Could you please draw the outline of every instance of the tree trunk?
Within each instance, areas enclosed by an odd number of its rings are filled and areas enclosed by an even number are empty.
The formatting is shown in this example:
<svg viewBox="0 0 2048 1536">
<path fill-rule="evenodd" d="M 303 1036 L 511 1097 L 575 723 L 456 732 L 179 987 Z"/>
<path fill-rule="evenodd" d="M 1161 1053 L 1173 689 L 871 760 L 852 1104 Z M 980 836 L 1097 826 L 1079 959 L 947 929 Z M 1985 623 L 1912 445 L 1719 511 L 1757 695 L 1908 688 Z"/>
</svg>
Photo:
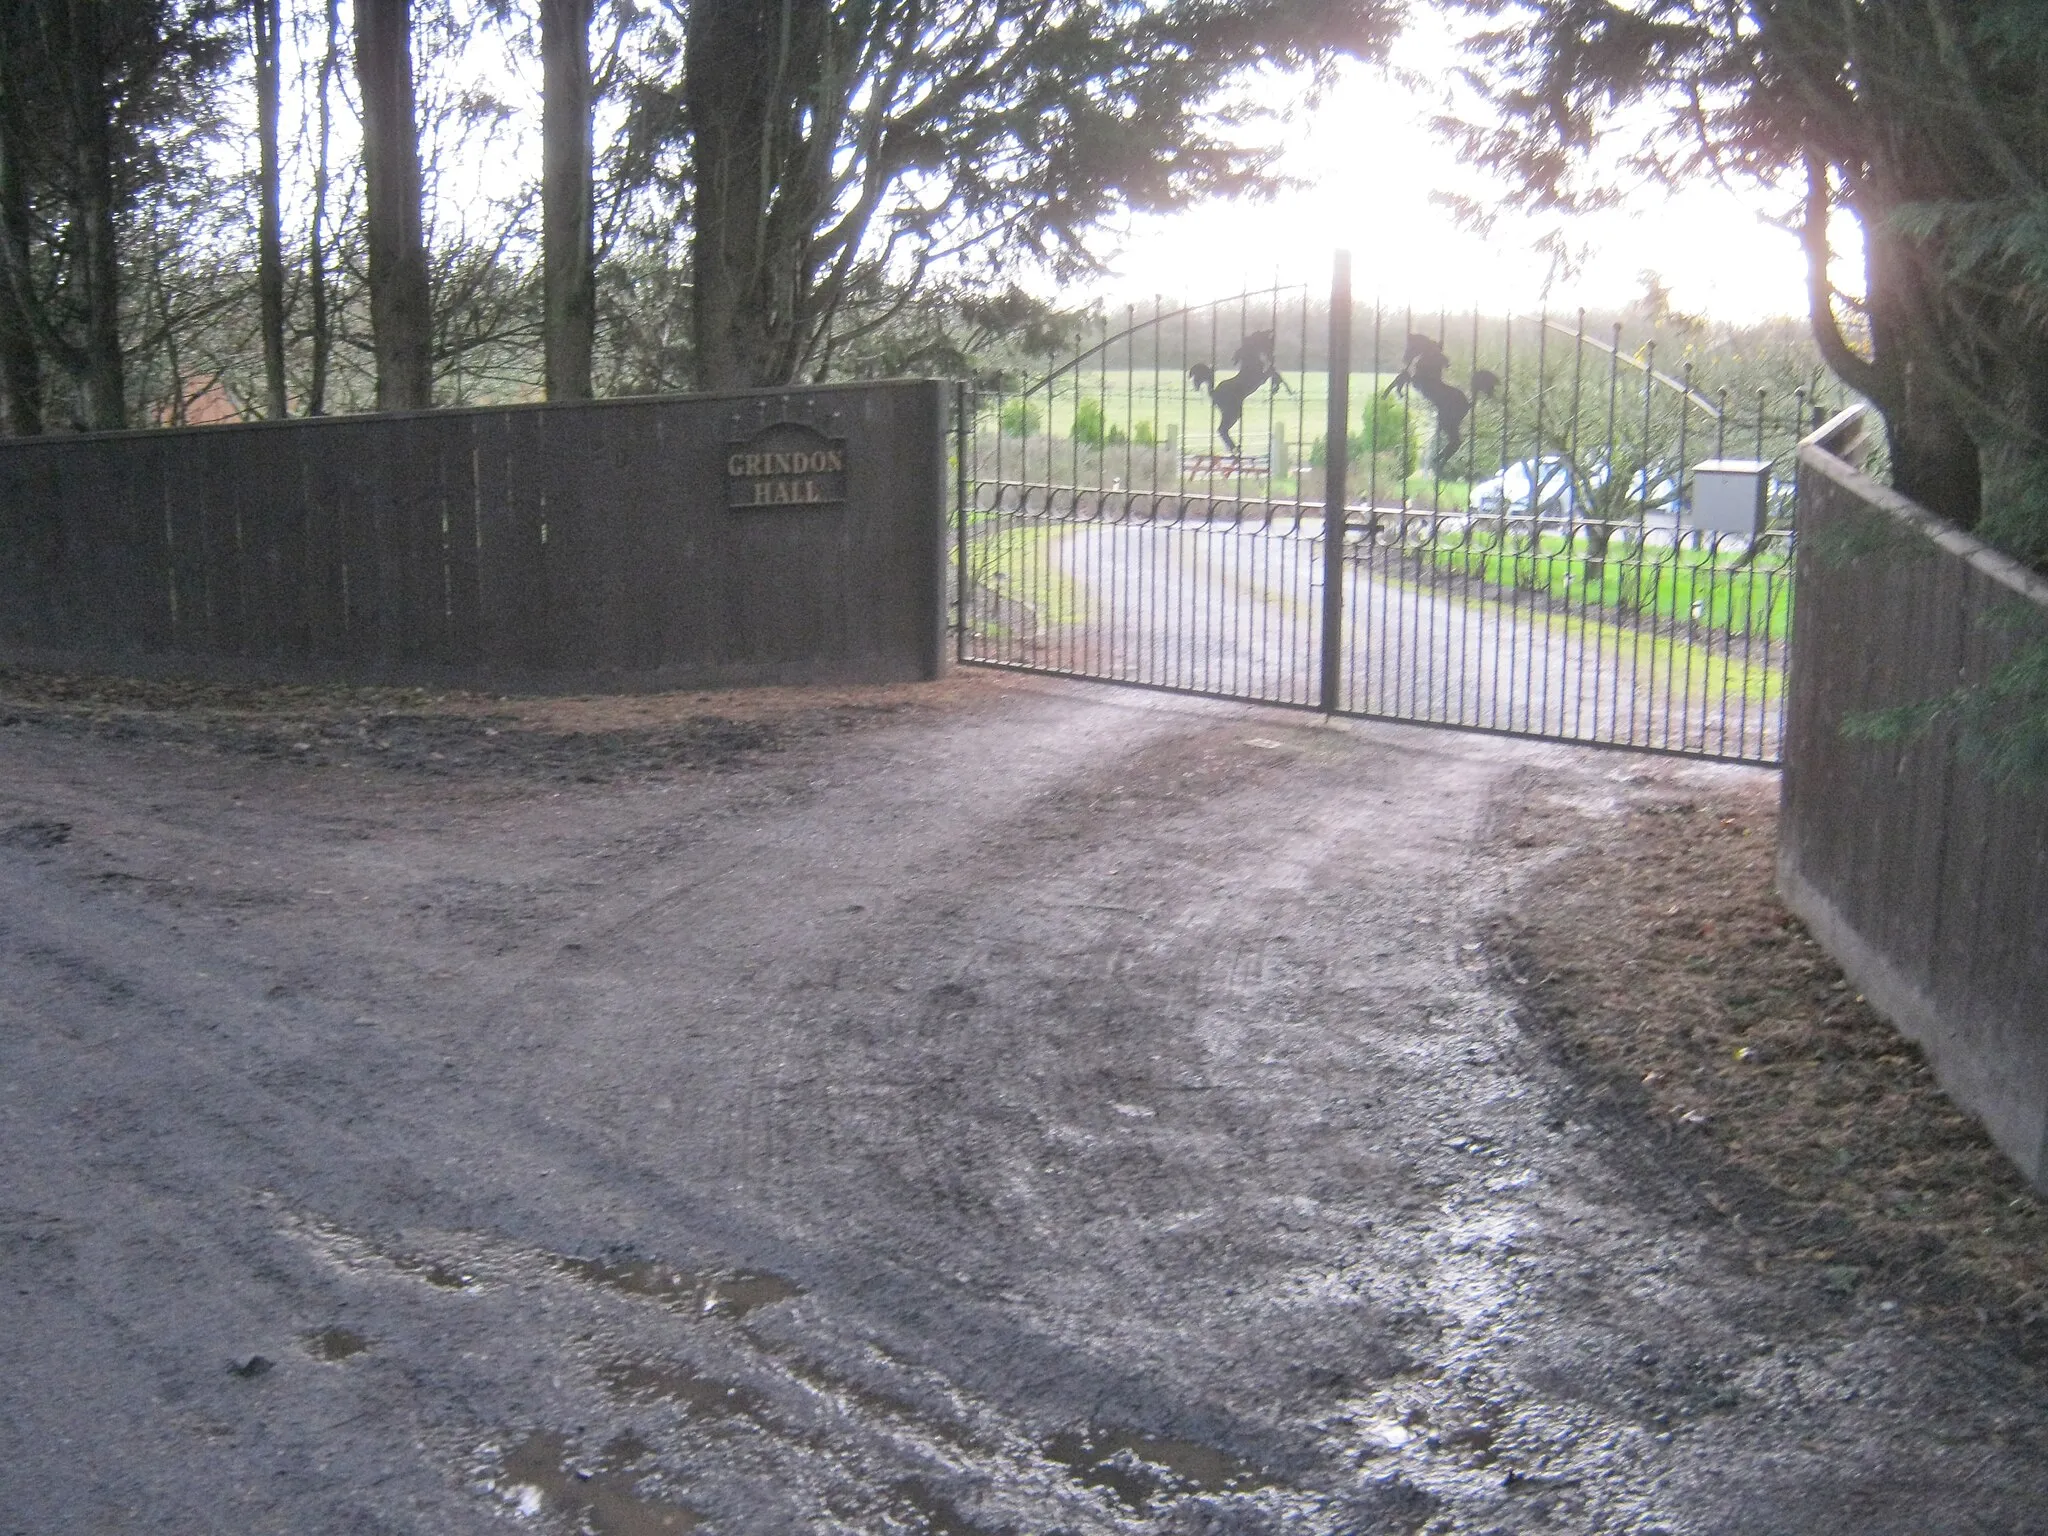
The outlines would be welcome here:
<svg viewBox="0 0 2048 1536">
<path fill-rule="evenodd" d="M 43 430 L 41 369 L 32 329 L 13 293 L 11 285 L 0 280 L 0 410 L 4 410 L 4 430 L 10 435 L 27 436 L 39 434 Z"/>
<path fill-rule="evenodd" d="M 542 180 L 545 392 L 548 399 L 586 399 L 591 397 L 596 307 L 594 282 L 590 30 L 594 0 L 540 0 L 543 75 Z"/>
<path fill-rule="evenodd" d="M 310 373 L 306 411 L 309 416 L 325 415 L 327 384 L 333 341 L 333 334 L 326 241 L 326 222 L 330 175 L 333 78 L 339 62 L 340 0 L 325 0 L 325 36 L 318 73 L 317 138 L 308 249 L 308 281 L 310 312 Z"/>
<path fill-rule="evenodd" d="M 1902 494 L 1962 528 L 1976 528 L 1982 513 L 1982 476 L 1978 444 L 1925 363 L 1907 363 L 1903 408 L 1886 416 L 1893 485 Z"/>
<path fill-rule="evenodd" d="M 423 195 L 412 72 L 410 0 L 354 0 L 356 67 L 362 104 L 369 284 L 378 409 L 422 409 L 432 404 L 432 320 L 430 286 L 423 231 Z"/>
<path fill-rule="evenodd" d="M 1999 355 L 1989 383 L 1993 409 L 1978 432 L 1982 473 L 1982 509 L 1977 531 L 1986 541 L 2048 572 L 2048 464 L 2044 464 L 2043 444 L 2048 444 L 2048 348 L 2029 349 L 2011 348 Z M 2005 311 L 2014 332 L 2028 323 L 2028 316 Z"/>
<path fill-rule="evenodd" d="M 281 229 L 279 171 L 279 0 L 249 0 L 252 53 L 255 65 L 259 153 L 259 211 L 258 222 L 260 318 L 265 370 L 266 416 L 280 421 L 288 416 L 285 345 L 285 292 Z"/>
<path fill-rule="evenodd" d="M 126 401 L 119 307 L 120 296 L 112 110 L 100 28 L 101 0 L 67 0 L 65 11 L 68 50 L 66 83 L 75 274 L 85 313 L 83 345 L 78 374 L 85 427 L 113 431 L 126 426 Z"/>
<path fill-rule="evenodd" d="M 787 384 L 799 366 L 811 281 L 812 213 L 802 139 L 803 109 L 814 101 L 829 14 L 825 0 L 759 0 L 752 4 L 707 4 L 690 6 L 685 41 L 685 114 L 691 130 L 693 182 L 692 231 L 693 322 L 696 381 L 704 391 Z"/>
<path fill-rule="evenodd" d="M 34 435 L 43 431 L 41 362 L 27 306 L 29 291 L 29 214 L 23 130 L 17 116 L 17 103 L 4 58 L 0 58 L 0 405 L 4 405 L 6 430 L 13 435 Z M 0 32 L 0 49 L 10 45 L 7 32 Z"/>
<path fill-rule="evenodd" d="M 1981 515 L 1982 487 L 1978 444 L 1939 370 L 1943 342 L 1927 316 L 1915 258 L 1889 229 L 1885 216 L 1865 216 L 1861 221 L 1865 228 L 1868 311 L 1876 388 L 1872 395 L 1885 418 L 1893 484 L 1900 493 L 1962 528 L 1975 528 Z"/>
</svg>

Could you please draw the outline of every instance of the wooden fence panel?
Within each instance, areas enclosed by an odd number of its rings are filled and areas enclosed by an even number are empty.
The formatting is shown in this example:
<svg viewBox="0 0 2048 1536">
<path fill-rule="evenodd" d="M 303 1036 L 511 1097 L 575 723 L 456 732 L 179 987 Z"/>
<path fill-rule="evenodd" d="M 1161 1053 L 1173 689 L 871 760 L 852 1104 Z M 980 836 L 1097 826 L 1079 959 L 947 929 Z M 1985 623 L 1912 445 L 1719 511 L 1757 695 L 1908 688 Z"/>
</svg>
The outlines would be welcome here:
<svg viewBox="0 0 2048 1536">
<path fill-rule="evenodd" d="M 537 413 L 504 411 L 472 418 L 472 449 L 476 475 L 475 535 L 477 540 L 479 664 L 515 674 L 543 668 L 547 651 L 539 620 L 545 603 L 537 500 L 525 469 L 529 438 L 539 427 Z"/>
<path fill-rule="evenodd" d="M 120 475 L 105 590 L 113 609 L 123 616 L 120 646 L 145 651 L 163 651 L 173 644 L 166 562 L 167 554 L 165 523 L 167 472 L 160 444 L 150 444 L 145 451 L 120 453 Z"/>
<path fill-rule="evenodd" d="M 388 511 L 382 504 L 384 462 L 380 449 L 386 434 L 368 420 L 349 420 L 337 425 L 317 443 L 321 459 L 319 474 L 332 489 L 331 506 L 339 555 L 343 625 L 339 640 L 339 660 L 368 666 L 393 655 L 387 633 L 386 559 L 381 536 L 389 522 Z"/>
<path fill-rule="evenodd" d="M 119 549 L 125 537 L 123 456 L 103 441 L 84 443 L 69 465 L 63 481 L 68 513 L 59 536 L 63 576 L 58 610 L 67 616 L 66 623 L 88 637 L 88 644 L 99 646 L 122 644 L 121 616 L 111 598 L 119 588 Z"/>
<path fill-rule="evenodd" d="M 1787 897 L 1876 1005 L 1924 1049 L 1946 1088 L 1979 1116 L 2032 1181 L 2048 1189 L 2048 779 L 1994 774 L 1981 747 L 2010 722 L 1991 703 L 2002 672 L 2032 648 L 2048 647 L 2048 579 L 2027 571 L 1864 477 L 1817 441 L 1802 449 L 1797 561 L 1779 876 Z M 1933 728 L 1913 733 L 1897 711 L 1942 705 Z"/>
<path fill-rule="evenodd" d="M 546 603 L 552 654 L 574 669 L 603 664 L 604 653 L 598 641 L 606 598 L 602 588 L 607 507 L 602 480 L 601 452 L 587 451 L 564 412 L 548 412 L 542 419 L 529 470 L 539 491 Z"/>
<path fill-rule="evenodd" d="M 480 610 L 476 425 L 482 418 L 466 414 L 449 419 L 442 440 L 441 481 L 445 607 L 443 639 L 438 660 L 445 665 L 458 668 L 475 667 L 480 654 Z"/>
<path fill-rule="evenodd" d="M 303 435 L 275 427 L 247 434 L 247 457 L 235 468 L 241 485 L 236 508 L 242 532 L 243 576 L 248 592 L 248 654 L 254 657 L 275 658 L 309 654 L 308 614 L 305 593 L 307 555 L 299 462 Z"/>
<path fill-rule="evenodd" d="M 206 554 L 206 486 L 189 471 L 198 456 L 192 449 L 181 455 L 175 470 L 167 461 L 163 477 L 166 576 L 171 608 L 172 650 L 189 653 L 205 653 L 210 649 L 211 605 Z"/>
<path fill-rule="evenodd" d="M 456 559 L 452 550 L 458 524 L 467 521 L 462 507 L 468 498 L 470 419 L 465 413 L 415 417 L 414 459 L 419 493 L 413 507 L 413 527 L 419 558 L 413 592 L 418 614 L 415 620 L 419 659 L 441 668 L 458 665 L 466 647 L 456 619 Z"/>
<path fill-rule="evenodd" d="M 226 657 L 250 656 L 248 612 L 252 596 L 244 581 L 244 500 L 251 488 L 238 471 L 250 458 L 247 441 L 220 434 L 199 441 L 194 477 L 201 513 L 200 536 L 206 596 L 205 650 Z"/>
<path fill-rule="evenodd" d="M 108 654 L 163 654 L 373 676 L 412 675 L 589 687 L 604 680 L 687 683 L 930 676 L 943 665 L 945 497 L 940 385 L 892 383 L 702 399 L 641 399 L 216 426 L 0 442 L 0 641 Z M 767 422 L 786 418 L 850 440 L 847 500 L 811 507 L 732 512 L 725 480 L 731 442 Z"/>
<path fill-rule="evenodd" d="M 348 657 L 348 625 L 344 578 L 346 552 L 342 536 L 342 504 L 347 492 L 331 472 L 326 450 L 331 434 L 298 436 L 291 470 L 295 488 L 291 496 L 300 522 L 301 576 L 301 627 L 307 660 L 329 664 Z"/>
<path fill-rule="evenodd" d="M 600 665 L 635 671 L 658 666 L 663 653 L 663 612 L 676 590 L 674 532 L 686 514 L 676 504 L 677 477 L 665 454 L 658 407 L 641 404 L 622 408 L 597 463 L 591 489 L 600 515 L 593 523 L 604 530 L 595 583 L 600 609 L 593 629 Z"/>
</svg>

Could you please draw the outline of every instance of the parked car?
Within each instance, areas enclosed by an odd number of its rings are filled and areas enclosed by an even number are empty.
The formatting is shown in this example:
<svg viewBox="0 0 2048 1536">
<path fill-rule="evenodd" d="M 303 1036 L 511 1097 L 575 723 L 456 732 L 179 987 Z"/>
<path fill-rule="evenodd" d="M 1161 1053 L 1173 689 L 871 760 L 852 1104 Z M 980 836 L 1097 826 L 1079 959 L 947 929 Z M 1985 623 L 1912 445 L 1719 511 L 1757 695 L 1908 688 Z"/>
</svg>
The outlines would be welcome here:
<svg viewBox="0 0 2048 1536">
<path fill-rule="evenodd" d="M 1684 504 L 1681 486 L 1675 477 L 1644 468 L 1633 477 L 1620 510 L 1624 516 L 1669 520 L 1680 512 Z"/>
<path fill-rule="evenodd" d="M 1511 516 L 1535 517 L 1541 520 L 1567 520 L 1577 515 L 1580 499 L 1578 478 L 1568 458 L 1562 455 L 1542 455 L 1507 465 L 1500 474 L 1472 485 L 1469 504 L 1472 515 L 1492 517 Z"/>
<path fill-rule="evenodd" d="M 1617 498 L 1595 498 L 1605 503 L 1595 514 L 1611 518 L 1619 525 L 1627 525 L 1639 529 L 1645 534 L 1677 538 L 1685 526 L 1686 503 L 1681 483 L 1673 476 L 1647 467 L 1637 471 L 1627 484 L 1625 493 Z"/>
</svg>

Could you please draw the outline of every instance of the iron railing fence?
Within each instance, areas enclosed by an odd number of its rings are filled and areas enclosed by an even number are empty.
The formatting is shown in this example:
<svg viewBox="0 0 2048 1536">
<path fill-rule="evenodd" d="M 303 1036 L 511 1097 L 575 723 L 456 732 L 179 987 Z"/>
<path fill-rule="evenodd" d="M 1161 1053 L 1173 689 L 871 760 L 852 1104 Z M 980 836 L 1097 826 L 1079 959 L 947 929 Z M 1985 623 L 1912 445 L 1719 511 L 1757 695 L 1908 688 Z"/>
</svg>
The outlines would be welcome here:
<svg viewBox="0 0 2048 1536">
<path fill-rule="evenodd" d="M 1777 760 L 1789 586 L 1791 464 L 1801 431 L 1838 396 L 1796 346 L 1725 356 L 1695 348 L 1666 368 L 1671 339 L 1573 320 L 1429 317 L 1377 305 L 1354 316 L 1346 373 L 1329 374 L 1328 304 L 1305 289 L 1276 286 L 1213 303 L 1126 311 L 1072 358 L 1033 381 L 995 381 L 963 397 L 957 431 L 961 471 L 960 657 L 972 661 L 1363 715 L 1753 761 Z M 1692 518 L 1693 465 L 1714 457 L 1767 464 L 1768 525 L 1757 536 L 1705 532 Z M 1350 397 L 1342 518 L 1326 516 L 1329 402 Z M 1323 650 L 1325 539 L 1342 527 L 1341 646 Z M 1325 687 L 1324 656 L 1337 657 L 1335 687 Z"/>
<path fill-rule="evenodd" d="M 1781 752 L 1784 664 L 1790 613 L 1789 532 L 1773 528 L 1756 541 L 1715 534 L 1695 541 L 1626 522 L 1581 521 L 1568 536 L 1513 521 L 1420 511 L 1388 516 L 1347 531 L 1344 648 L 1338 708 L 1346 713 L 1544 738 L 1738 760 L 1776 762 Z"/>
</svg>

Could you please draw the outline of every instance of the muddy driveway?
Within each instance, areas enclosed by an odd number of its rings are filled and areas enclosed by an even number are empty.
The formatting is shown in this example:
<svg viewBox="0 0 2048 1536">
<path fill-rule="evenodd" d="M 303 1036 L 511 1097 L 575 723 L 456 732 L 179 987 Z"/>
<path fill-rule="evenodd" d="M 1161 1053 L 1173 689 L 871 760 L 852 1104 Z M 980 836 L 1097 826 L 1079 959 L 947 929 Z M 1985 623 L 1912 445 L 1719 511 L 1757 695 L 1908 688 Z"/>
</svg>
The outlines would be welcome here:
<svg viewBox="0 0 2048 1536">
<path fill-rule="evenodd" d="M 575 706 L 541 721 L 476 700 L 436 710 L 288 699 L 262 718 L 166 708 L 18 708 L 0 729 L 0 1295 L 0 1532 L 655 1532 L 2016 1532 L 2048 1529 L 2039 1381 L 1993 1354 L 1940 1347 L 1883 1301 L 1755 1275 L 1652 1146 L 1612 1120 L 1518 1019 L 1514 979 L 1483 939 L 1545 852 L 1503 832 L 1533 796 L 1600 811 L 1630 759 L 971 674 L 922 693 Z"/>
</svg>

